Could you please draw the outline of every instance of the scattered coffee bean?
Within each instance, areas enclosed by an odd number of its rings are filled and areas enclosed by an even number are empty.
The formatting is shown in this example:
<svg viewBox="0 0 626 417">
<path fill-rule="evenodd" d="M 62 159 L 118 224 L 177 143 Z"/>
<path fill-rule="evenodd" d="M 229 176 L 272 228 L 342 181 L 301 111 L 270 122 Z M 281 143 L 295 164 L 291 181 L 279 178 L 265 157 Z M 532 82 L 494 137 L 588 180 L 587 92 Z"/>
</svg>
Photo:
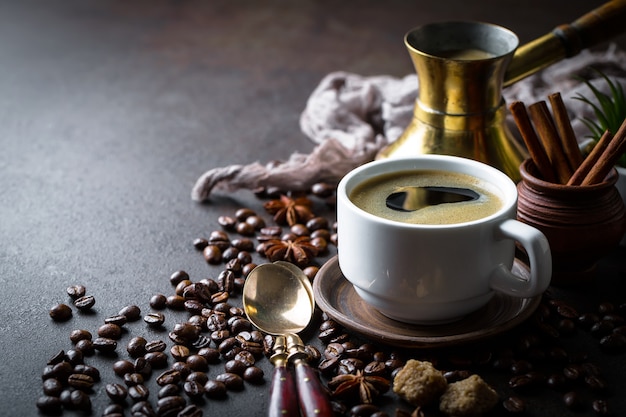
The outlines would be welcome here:
<svg viewBox="0 0 626 417">
<path fill-rule="evenodd" d="M 225 372 L 216 376 L 215 380 L 219 382 L 223 382 L 227 389 L 233 391 L 241 391 L 244 387 L 244 382 L 242 377 L 236 374 L 232 373 Z"/>
<path fill-rule="evenodd" d="M 78 309 L 82 311 L 86 311 L 91 309 L 95 304 L 95 297 L 91 295 L 86 295 L 84 296 L 79 298 L 75 300 L 74 301 L 74 306 Z"/>
<path fill-rule="evenodd" d="M 77 330 L 72 330 L 69 337 L 70 337 L 71 342 L 75 344 L 79 342 L 81 340 L 92 340 L 92 335 L 89 331 L 82 329 L 75 329 Z"/>
<path fill-rule="evenodd" d="M 155 312 L 148 314 L 144 316 L 144 321 L 148 326 L 158 328 L 156 327 L 160 327 L 164 324 L 165 320 L 165 315 L 161 313 Z"/>
<path fill-rule="evenodd" d="M 117 315 L 108 317 L 104 319 L 105 324 L 112 324 L 120 327 L 125 325 L 128 321 L 127 317 L 124 315 L 119 314 Z"/>
<path fill-rule="evenodd" d="M 136 358 L 142 356 L 146 353 L 146 349 L 147 341 L 146 339 L 140 336 L 136 336 L 129 341 L 127 345 L 127 351 L 131 357 Z"/>
<path fill-rule="evenodd" d="M 91 376 L 84 374 L 72 374 L 67 377 L 67 382 L 70 387 L 85 391 L 86 390 L 90 390 L 94 385 L 94 380 Z"/>
<path fill-rule="evenodd" d="M 160 398 L 157 402 L 157 412 L 158 416 L 175 416 L 186 407 L 186 400 L 182 396 L 176 395 L 171 396 Z"/>
<path fill-rule="evenodd" d="M 62 303 L 54 306 L 49 310 L 49 314 L 52 319 L 56 321 L 65 321 L 69 320 L 72 316 L 72 309 L 67 305 Z"/>
<path fill-rule="evenodd" d="M 128 387 L 128 396 L 131 398 L 135 401 L 144 401 L 148 399 L 150 393 L 148 388 L 144 385 L 140 384 Z"/>
<path fill-rule="evenodd" d="M 141 318 L 141 310 L 139 306 L 135 305 L 129 305 L 124 307 L 120 310 L 118 314 L 121 315 L 125 316 L 128 322 L 132 322 L 137 321 Z"/>
<path fill-rule="evenodd" d="M 113 353 L 117 347 L 117 342 L 113 339 L 102 337 L 97 338 L 92 341 L 94 349 L 102 353 L 107 354 Z"/>
<path fill-rule="evenodd" d="M 77 299 L 84 296 L 86 294 L 86 290 L 85 286 L 78 284 L 67 287 L 66 292 L 72 299 Z"/>
<path fill-rule="evenodd" d="M 105 391 L 108 396 L 112 401 L 117 402 L 123 402 L 128 395 L 128 391 L 125 386 L 117 383 L 110 383 L 105 386 Z"/>
<path fill-rule="evenodd" d="M 221 381 L 215 380 L 209 380 L 204 387 L 205 397 L 212 399 L 220 399 L 224 398 L 227 394 L 228 390 L 225 383 Z"/>
<path fill-rule="evenodd" d="M 104 324 L 98 328 L 98 335 L 103 338 L 105 338 L 117 340 L 121 338 L 122 332 L 121 327 L 115 324 Z"/>
</svg>

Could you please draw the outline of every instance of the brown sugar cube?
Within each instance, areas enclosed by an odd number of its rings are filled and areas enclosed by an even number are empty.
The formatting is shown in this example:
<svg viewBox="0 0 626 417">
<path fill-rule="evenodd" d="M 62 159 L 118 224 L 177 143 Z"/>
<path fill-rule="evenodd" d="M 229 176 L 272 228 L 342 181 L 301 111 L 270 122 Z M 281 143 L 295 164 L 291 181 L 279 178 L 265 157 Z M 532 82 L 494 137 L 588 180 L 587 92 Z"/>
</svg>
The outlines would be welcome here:
<svg viewBox="0 0 626 417">
<path fill-rule="evenodd" d="M 499 397 L 496 391 L 491 387 L 478 375 L 473 375 L 463 380 L 449 384 L 440 399 L 439 409 L 443 413 L 449 416 L 462 417 L 479 416 L 489 411 L 498 403 Z"/>
<path fill-rule="evenodd" d="M 411 359 L 407 361 L 405 365 L 396 375 L 393 382 L 393 390 L 398 396 L 414 406 L 420 406 L 428 404 L 435 401 L 445 390 L 447 386 L 447 381 L 441 372 L 435 368 L 430 362 Z"/>
</svg>

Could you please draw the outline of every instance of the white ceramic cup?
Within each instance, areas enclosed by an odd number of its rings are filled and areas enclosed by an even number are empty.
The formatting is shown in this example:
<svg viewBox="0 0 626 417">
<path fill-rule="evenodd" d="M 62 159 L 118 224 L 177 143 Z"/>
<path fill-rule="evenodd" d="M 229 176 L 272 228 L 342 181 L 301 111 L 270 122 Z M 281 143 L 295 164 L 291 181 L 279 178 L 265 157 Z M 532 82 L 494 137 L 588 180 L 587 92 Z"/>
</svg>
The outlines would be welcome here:
<svg viewBox="0 0 626 417">
<path fill-rule="evenodd" d="M 548 241 L 540 231 L 516 220 L 517 190 L 512 180 L 502 172 L 486 164 L 465 158 L 441 155 L 423 155 L 414 157 L 374 161 L 352 170 L 339 183 L 337 192 L 338 260 L 341 271 L 362 299 L 388 317 L 399 321 L 420 324 L 435 324 L 457 320 L 487 304 L 496 290 L 514 297 L 530 298 L 541 294 L 549 286 L 552 269 L 552 261 Z M 477 220 L 458 224 L 432 225 L 411 224 L 384 219 L 359 208 L 348 198 L 355 186 L 373 177 L 396 171 L 433 169 L 468 174 L 479 178 L 497 188 L 504 203 L 496 213 Z M 520 277 L 511 272 L 514 260 L 516 240 L 524 247 L 530 262 L 529 277 Z"/>
</svg>

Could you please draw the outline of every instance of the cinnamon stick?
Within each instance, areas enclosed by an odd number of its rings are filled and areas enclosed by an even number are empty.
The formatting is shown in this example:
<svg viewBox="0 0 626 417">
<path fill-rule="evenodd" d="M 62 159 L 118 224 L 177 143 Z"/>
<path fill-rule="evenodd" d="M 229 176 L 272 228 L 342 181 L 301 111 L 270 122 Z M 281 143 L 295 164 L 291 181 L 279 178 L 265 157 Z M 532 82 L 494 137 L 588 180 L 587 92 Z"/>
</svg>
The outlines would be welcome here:
<svg viewBox="0 0 626 417">
<path fill-rule="evenodd" d="M 518 128 L 529 152 L 530 156 L 538 170 L 543 180 L 550 182 L 556 182 L 556 175 L 551 165 L 547 154 L 533 128 L 524 104 L 520 100 L 512 103 L 509 107 Z"/>
<path fill-rule="evenodd" d="M 599 183 L 603 180 L 614 167 L 615 164 L 620 157 L 626 150 L 626 120 L 624 120 L 618 131 L 602 153 L 597 162 L 592 168 L 582 182 L 581 185 L 587 185 Z"/>
<path fill-rule="evenodd" d="M 557 132 L 553 121 L 545 101 L 541 101 L 533 104 L 529 108 L 529 112 L 538 134 L 546 150 L 548 157 L 557 177 L 558 182 L 562 184 L 566 184 L 573 173 L 565 157 L 564 151 L 561 144 L 561 140 Z"/>
<path fill-rule="evenodd" d="M 607 130 L 603 135 L 583 162 L 573 174 L 567 184 L 568 185 L 581 185 L 585 178 L 598 161 L 600 157 L 609 144 L 613 139 L 613 135 Z"/>
<path fill-rule="evenodd" d="M 572 127 L 567 110 L 562 99 L 561 95 L 559 92 L 549 95 L 553 115 L 558 133 L 561 140 L 561 144 L 570 167 L 571 171 L 573 172 L 579 167 L 583 160 L 582 152 L 581 152 Z"/>
</svg>

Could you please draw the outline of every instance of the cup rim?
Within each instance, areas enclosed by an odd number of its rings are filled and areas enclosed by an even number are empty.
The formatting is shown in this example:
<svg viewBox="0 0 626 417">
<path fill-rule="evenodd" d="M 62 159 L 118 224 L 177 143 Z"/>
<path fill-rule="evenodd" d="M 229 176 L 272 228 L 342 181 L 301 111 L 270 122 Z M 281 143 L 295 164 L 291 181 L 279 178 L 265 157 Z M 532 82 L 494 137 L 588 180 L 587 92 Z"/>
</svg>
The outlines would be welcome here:
<svg viewBox="0 0 626 417">
<path fill-rule="evenodd" d="M 516 207 L 518 198 L 516 184 L 504 173 L 496 168 L 482 162 L 467 158 L 449 155 L 440 155 L 427 154 L 423 155 L 377 160 L 364 164 L 347 173 L 340 181 L 337 187 L 337 194 L 338 204 L 345 204 L 349 209 L 358 213 L 368 219 L 391 227 L 421 229 L 451 229 L 469 227 L 488 222 L 500 217 L 511 209 Z M 393 164 L 403 166 L 421 161 L 427 161 L 428 163 L 451 162 L 465 166 L 473 167 L 484 172 L 488 172 L 489 177 L 476 175 L 476 173 L 463 171 L 453 171 L 475 176 L 488 182 L 500 191 L 500 196 L 503 200 L 503 206 L 493 214 L 475 220 L 458 223 L 444 224 L 429 224 L 409 223 L 392 220 L 377 216 L 362 209 L 355 205 L 348 196 L 348 187 L 352 181 L 379 166 Z M 447 169 L 428 166 L 423 168 L 419 167 L 410 167 L 414 169 L 436 169 L 445 170 Z M 353 187 L 371 177 L 365 177 L 355 183 Z"/>
</svg>

